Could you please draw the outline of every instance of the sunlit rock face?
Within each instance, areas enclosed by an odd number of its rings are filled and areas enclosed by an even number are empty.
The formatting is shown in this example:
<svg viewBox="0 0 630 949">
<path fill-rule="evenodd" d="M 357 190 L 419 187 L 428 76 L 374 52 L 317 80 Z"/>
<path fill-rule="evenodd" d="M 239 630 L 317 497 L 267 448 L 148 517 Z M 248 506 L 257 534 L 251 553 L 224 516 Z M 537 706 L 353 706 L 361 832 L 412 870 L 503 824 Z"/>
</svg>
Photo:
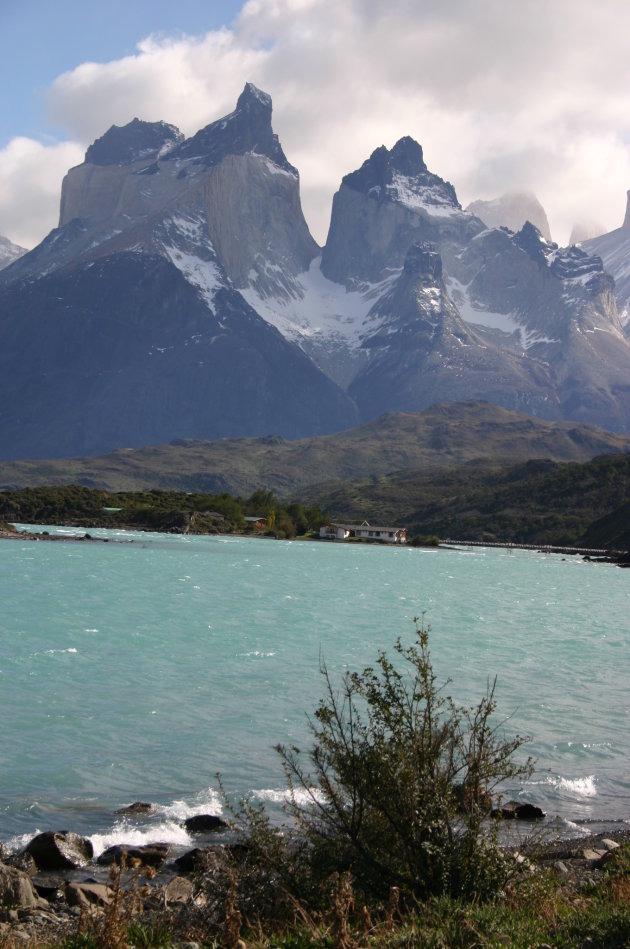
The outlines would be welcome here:
<svg viewBox="0 0 630 949">
<path fill-rule="evenodd" d="M 587 253 L 597 255 L 602 259 L 604 266 L 614 279 L 615 283 L 615 295 L 618 313 L 626 334 L 630 339 L 630 191 L 628 191 L 625 215 L 622 226 L 612 231 L 583 242 L 581 246 Z"/>
<path fill-rule="evenodd" d="M 62 189 L 59 226 L 35 249 L 14 260 L 0 272 L 0 449 L 3 458 L 64 456 L 192 438 L 277 434 L 296 437 L 341 430 L 383 412 L 418 410 L 437 402 L 477 398 L 544 417 L 589 421 L 615 430 L 630 431 L 630 347 L 617 311 L 624 274 L 622 259 L 606 246 L 558 248 L 529 220 L 516 230 L 490 226 L 460 204 L 453 186 L 428 169 L 421 146 L 409 137 L 376 149 L 358 169 L 345 176 L 334 199 L 330 228 L 324 249 L 313 241 L 301 209 L 298 172 L 288 160 L 272 127 L 272 99 L 248 82 L 233 111 L 186 140 L 172 124 L 134 120 L 122 128 L 114 126 L 88 148 L 84 162 L 67 173 Z M 621 255 L 630 227 L 627 222 L 609 237 Z"/>
</svg>

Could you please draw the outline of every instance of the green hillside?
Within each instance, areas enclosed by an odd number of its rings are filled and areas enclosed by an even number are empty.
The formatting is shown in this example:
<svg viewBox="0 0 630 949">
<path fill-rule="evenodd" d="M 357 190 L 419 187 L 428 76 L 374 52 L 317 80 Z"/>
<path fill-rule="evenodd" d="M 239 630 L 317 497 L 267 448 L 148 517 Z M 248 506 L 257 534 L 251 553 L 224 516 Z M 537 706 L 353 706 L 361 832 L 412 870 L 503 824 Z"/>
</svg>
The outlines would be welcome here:
<svg viewBox="0 0 630 949">
<path fill-rule="evenodd" d="M 444 538 L 626 549 L 630 548 L 630 454 L 617 456 L 602 456 L 584 464 L 532 461 L 509 467 L 463 466 L 438 472 L 403 472 L 384 477 L 322 487 L 304 493 L 304 502 L 315 503 L 339 519 L 354 521 L 365 518 L 374 523 L 402 523 L 411 534 L 434 535 Z"/>
<path fill-rule="evenodd" d="M 464 402 L 435 406 L 420 413 L 399 413 L 382 416 L 363 426 L 334 435 L 291 441 L 273 435 L 265 438 L 227 439 L 212 442 L 179 440 L 168 445 L 120 450 L 96 457 L 53 460 L 0 462 L 0 488 L 74 484 L 111 491 L 144 491 L 155 489 L 249 496 L 261 486 L 284 498 L 297 497 L 306 487 L 336 480 L 352 480 L 386 475 L 396 471 L 455 467 L 475 461 L 486 466 L 512 464 L 543 458 L 561 462 L 583 462 L 603 453 L 630 452 L 630 437 L 607 432 L 593 426 L 544 421 L 482 402 Z"/>
</svg>

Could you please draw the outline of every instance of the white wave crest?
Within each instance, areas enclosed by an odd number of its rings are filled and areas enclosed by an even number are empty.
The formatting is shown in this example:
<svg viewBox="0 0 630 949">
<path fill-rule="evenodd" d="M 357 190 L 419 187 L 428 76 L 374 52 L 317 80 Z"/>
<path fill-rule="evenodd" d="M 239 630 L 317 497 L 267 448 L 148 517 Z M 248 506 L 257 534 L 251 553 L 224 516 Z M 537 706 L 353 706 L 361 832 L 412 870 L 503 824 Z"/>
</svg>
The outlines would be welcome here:
<svg viewBox="0 0 630 949">
<path fill-rule="evenodd" d="M 559 780 L 558 785 L 562 790 L 566 790 L 583 797 L 591 797 L 596 796 L 597 792 L 596 784 L 594 774 L 580 778 L 573 779 L 561 778 Z"/>
<path fill-rule="evenodd" d="M 323 793 L 316 788 L 309 789 L 295 789 L 292 791 L 289 789 L 260 789 L 253 792 L 254 796 L 262 800 L 280 804 L 292 801 L 299 806 L 309 805 L 315 801 L 318 803 L 324 803 L 325 799 Z"/>
<path fill-rule="evenodd" d="M 544 783 L 553 787 L 560 791 L 568 792 L 579 797 L 593 797 L 597 795 L 596 779 L 594 774 L 578 778 L 565 778 L 561 776 L 555 777 L 547 777 Z"/>
<path fill-rule="evenodd" d="M 157 843 L 164 843 L 182 846 L 191 846 L 193 841 L 183 826 L 174 821 L 168 821 L 152 824 L 142 828 L 132 827 L 125 821 L 121 821 L 113 826 L 111 830 L 102 834 L 94 834 L 89 837 L 93 847 L 95 859 L 112 845 L 124 845 L 137 847 Z"/>
<path fill-rule="evenodd" d="M 563 823 L 569 831 L 577 835 L 584 836 L 591 836 L 592 832 L 583 824 L 579 824 L 566 818 L 563 818 Z"/>
<path fill-rule="evenodd" d="M 200 814 L 210 814 L 217 815 L 222 813 L 222 806 L 221 799 L 217 791 L 211 787 L 197 794 L 193 801 L 175 800 L 169 804 L 161 805 L 155 805 L 154 812 L 170 820 L 177 821 L 184 821 L 188 818 Z"/>
<path fill-rule="evenodd" d="M 5 847 L 9 853 L 14 853 L 22 851 L 34 837 L 42 833 L 41 828 L 36 828 L 34 831 L 25 833 L 20 835 L 16 835 L 3 842 Z"/>
</svg>

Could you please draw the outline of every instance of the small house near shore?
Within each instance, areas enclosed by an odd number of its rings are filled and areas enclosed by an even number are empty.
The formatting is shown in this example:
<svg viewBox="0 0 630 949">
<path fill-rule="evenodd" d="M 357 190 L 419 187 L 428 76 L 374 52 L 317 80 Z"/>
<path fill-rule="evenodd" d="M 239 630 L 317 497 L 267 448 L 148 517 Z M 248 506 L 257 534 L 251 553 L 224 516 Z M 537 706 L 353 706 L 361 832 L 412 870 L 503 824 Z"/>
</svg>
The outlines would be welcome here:
<svg viewBox="0 0 630 949">
<path fill-rule="evenodd" d="M 399 544 L 406 543 L 408 529 L 399 527 L 386 527 L 371 525 L 365 520 L 361 525 L 344 524 L 335 522 L 320 527 L 320 538 L 334 540 L 346 540 L 353 537 L 368 540 Z"/>
</svg>

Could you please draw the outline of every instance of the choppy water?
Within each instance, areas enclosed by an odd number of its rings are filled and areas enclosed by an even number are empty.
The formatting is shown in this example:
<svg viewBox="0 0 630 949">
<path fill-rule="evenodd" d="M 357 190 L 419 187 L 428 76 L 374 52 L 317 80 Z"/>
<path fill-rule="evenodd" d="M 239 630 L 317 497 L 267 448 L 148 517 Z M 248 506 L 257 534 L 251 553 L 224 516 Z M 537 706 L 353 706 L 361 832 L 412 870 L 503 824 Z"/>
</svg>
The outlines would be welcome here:
<svg viewBox="0 0 630 949">
<path fill-rule="evenodd" d="M 215 537 L 192 538 L 93 531 L 112 540 L 107 544 L 0 541 L 0 839 L 15 846 L 39 830 L 67 828 L 91 835 L 97 851 L 122 838 L 139 843 L 162 838 L 188 844 L 180 819 L 194 813 L 220 810 L 216 771 L 233 794 L 252 792 L 272 802 L 281 799 L 284 783 L 275 743 L 307 743 L 306 716 L 321 695 L 320 656 L 334 678 L 373 661 L 379 648 L 389 649 L 397 636 L 413 639 L 413 618 L 422 614 L 431 626 L 431 652 L 438 679 L 452 677 L 451 695 L 460 703 L 477 701 L 496 673 L 499 718 L 510 717 L 505 728 L 534 738 L 527 750 L 538 759 L 537 773 L 521 794 L 547 811 L 551 827 L 595 827 L 630 818 L 630 571 L 554 555 L 493 549 L 429 550 Z M 136 800 L 150 801 L 158 807 L 151 819 L 127 823 L 114 815 L 115 809 Z"/>
</svg>

